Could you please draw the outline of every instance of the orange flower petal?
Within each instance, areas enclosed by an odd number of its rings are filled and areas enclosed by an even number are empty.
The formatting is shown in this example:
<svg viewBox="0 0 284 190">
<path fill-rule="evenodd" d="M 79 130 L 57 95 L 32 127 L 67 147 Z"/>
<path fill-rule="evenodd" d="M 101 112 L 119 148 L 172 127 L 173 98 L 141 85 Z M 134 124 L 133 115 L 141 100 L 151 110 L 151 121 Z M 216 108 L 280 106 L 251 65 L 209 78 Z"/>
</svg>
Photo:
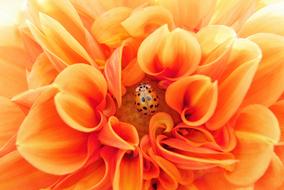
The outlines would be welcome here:
<svg viewBox="0 0 284 190">
<path fill-rule="evenodd" d="M 280 100 L 282 101 L 279 101 L 271 106 L 270 109 L 273 112 L 277 119 L 279 124 L 281 133 L 280 140 L 281 143 L 284 142 L 284 100 Z"/>
<path fill-rule="evenodd" d="M 83 64 L 76 64 L 71 66 L 70 66 L 58 75 L 54 82 L 58 87 L 61 91 L 73 94 L 83 99 L 88 102 L 89 102 L 90 105 L 96 106 L 102 102 L 105 98 L 107 93 L 107 85 L 105 80 L 101 72 L 95 68 L 89 65 Z"/>
<path fill-rule="evenodd" d="M 263 176 L 256 182 L 255 187 L 256 190 L 276 189 L 279 188 L 284 181 L 284 165 L 276 154 L 273 154 L 272 159 L 268 168 Z"/>
<path fill-rule="evenodd" d="M 284 37 L 279 35 L 271 34 L 257 34 L 248 38 L 255 42 L 261 48 L 263 56 L 261 63 L 257 71 L 252 83 L 246 96 L 243 103 L 243 106 L 251 104 L 262 104 L 266 106 L 270 106 L 279 98 L 284 91 L 284 86 L 282 85 L 284 82 L 284 66 L 283 62 L 284 56 Z M 262 87 L 265 86 L 265 88 Z"/>
<path fill-rule="evenodd" d="M 44 93 L 39 97 L 26 117 L 19 130 L 17 136 L 17 148 L 20 154 L 30 163 L 37 168 L 48 173 L 59 175 L 70 173 L 80 168 L 84 164 L 85 164 L 89 156 L 93 151 L 95 142 L 90 140 L 89 136 L 72 129 L 63 122 L 57 113 L 54 102 L 54 96 L 58 90 L 54 89 Z"/>
<path fill-rule="evenodd" d="M 138 82 L 142 81 L 145 76 L 145 74 L 141 69 L 138 64 L 137 60 L 135 59 L 133 59 L 122 71 L 122 81 L 123 85 L 127 86 L 131 86 L 138 83 Z M 135 73 L 135 75 L 132 74 Z"/>
<path fill-rule="evenodd" d="M 28 75 L 28 84 L 29 88 L 37 88 L 49 84 L 54 80 L 58 73 L 55 69 L 52 64 L 49 60 L 47 56 L 44 54 L 42 54 L 38 56 L 35 62 L 32 67 L 31 71 Z"/>
<path fill-rule="evenodd" d="M 55 183 L 58 178 L 58 176 L 54 176 L 49 174 L 44 173 L 38 170 L 24 160 L 17 151 L 14 151 L 0 158 L 0 172 L 1 170 L 0 179 L 1 183 L 0 184 L 0 189 L 18 190 L 19 189 L 25 188 L 25 190 L 35 190 L 39 189 L 44 188 L 54 183 Z"/>
<path fill-rule="evenodd" d="M 265 7 L 259 10 L 252 15 L 244 24 L 239 32 L 240 36 L 245 37 L 258 33 L 272 33 L 282 35 L 284 35 L 284 26 L 283 28 L 284 22 L 284 15 L 283 8 L 284 10 L 284 5 L 283 3 L 279 3 L 277 4 L 273 4 Z"/>
<path fill-rule="evenodd" d="M 105 66 L 104 72 L 108 86 L 108 89 L 112 94 L 115 98 L 119 107 L 121 106 L 122 100 L 122 83 L 121 78 L 122 78 L 121 74 L 122 66 L 122 57 L 123 45 L 115 50 L 110 58 L 107 62 Z"/>
<path fill-rule="evenodd" d="M 121 25 L 120 23 L 124 20 L 130 15 L 132 10 L 130 8 L 124 7 L 118 7 L 110 10 L 99 16 L 95 21 L 92 27 L 92 32 L 98 42 L 106 45 L 110 47 L 118 47 L 124 39 L 126 39 L 129 35 Z"/>
<path fill-rule="evenodd" d="M 40 14 L 44 14 L 50 16 L 59 22 L 71 35 L 74 39 L 80 43 L 94 60 L 104 60 L 105 58 L 102 51 L 98 45 L 91 36 L 89 32 L 85 28 L 78 14 L 73 6 L 69 0 L 63 0 L 59 2 L 55 0 L 47 0 L 43 1 L 39 0 L 29 0 L 29 12 L 31 16 L 32 21 L 38 28 L 42 29 L 40 18 Z M 54 28 L 55 31 L 61 28 Z"/>
<path fill-rule="evenodd" d="M 197 38 L 199 42 L 201 47 L 202 55 L 201 62 L 196 72 L 196 73 L 205 75 L 210 76 L 214 80 L 218 79 L 220 75 L 224 72 L 228 58 L 230 54 L 233 42 L 236 38 L 236 34 L 234 30 L 226 26 L 220 25 L 210 25 L 202 28 L 197 34 Z"/>
<path fill-rule="evenodd" d="M 24 112 L 14 103 L 9 100 L 8 98 L 0 97 L 0 145 L 0 151 L 11 138 L 16 135 L 19 128 L 25 116 Z"/>
<path fill-rule="evenodd" d="M 104 148 L 100 150 L 100 157 L 98 158 L 94 161 L 88 164 L 87 166 L 72 174 L 67 176 L 54 187 L 53 190 L 72 189 L 81 189 L 104 190 L 108 190 L 111 186 L 111 176 L 114 169 L 114 165 L 113 156 L 116 156 L 116 150 L 109 148 Z"/>
<path fill-rule="evenodd" d="M 26 75 L 26 71 L 27 55 L 21 49 L 14 47 L 0 47 L 0 95 L 2 96 L 9 97 L 9 98 L 27 89 Z"/>
<path fill-rule="evenodd" d="M 104 144 L 125 150 L 134 150 L 136 146 L 138 146 L 139 141 L 139 137 L 137 132 L 134 126 L 130 124 L 122 122 L 119 121 L 116 117 L 112 116 L 109 119 L 108 124 L 103 127 L 99 134 L 99 140 Z"/>
<path fill-rule="evenodd" d="M 265 107 L 260 105 L 252 105 L 243 109 L 240 114 L 237 120 L 235 126 L 236 135 L 238 139 L 238 143 L 236 147 L 233 151 L 233 153 L 239 161 L 236 164 L 234 170 L 230 173 L 226 173 L 226 179 L 231 183 L 236 185 L 245 186 L 250 185 L 256 182 L 265 172 L 268 167 L 272 157 L 274 144 L 278 142 L 280 136 L 280 132 L 277 120 L 273 113 Z"/>
<path fill-rule="evenodd" d="M 173 28 L 174 24 L 174 22 L 171 13 L 166 9 L 162 7 L 158 6 L 148 6 L 150 7 L 141 8 L 134 11 L 132 13 L 128 18 L 121 23 L 121 24 L 130 35 L 134 37 L 143 37 L 162 25 L 166 24 L 170 27 L 168 28 Z"/>
<path fill-rule="evenodd" d="M 180 77 L 188 75 L 195 71 L 199 63 L 201 55 L 201 52 L 199 44 L 197 40 L 193 34 L 185 30 L 178 28 L 170 32 L 165 24 L 151 34 L 144 40 L 139 48 L 137 57 L 139 65 L 143 71 L 147 74 L 155 76 L 163 79 L 174 80 Z"/>
<path fill-rule="evenodd" d="M 173 0 L 157 0 L 156 3 L 163 7 L 167 8 L 172 14 L 175 22 L 178 27 L 185 28 L 188 30 L 194 31 L 198 31 L 203 26 L 208 24 L 210 18 L 214 10 L 217 1 L 215 0 L 197 1 L 199 0 L 181 0 L 177 1 Z"/>
<path fill-rule="evenodd" d="M 211 117 L 214 112 L 216 106 L 217 100 L 217 82 L 212 83 L 210 78 L 202 75 L 192 75 L 194 76 L 185 77 L 173 83 L 167 88 L 165 98 L 168 105 L 173 109 L 181 114 L 181 117 L 184 123 L 191 126 L 198 126 L 203 124 Z M 178 94 L 175 92 L 179 92 Z"/>
<path fill-rule="evenodd" d="M 85 101 L 71 94 L 66 93 L 62 92 L 59 92 L 55 97 L 54 102 L 55 100 L 56 109 L 58 113 L 64 122 L 71 127 L 77 130 L 84 132 L 91 132 L 99 130 L 106 122 L 104 117 L 101 112 L 97 111 L 94 110 L 91 105 L 90 105 Z"/>
<path fill-rule="evenodd" d="M 239 1 L 231 0 L 218 0 L 217 3 L 215 10 L 216 10 L 213 15 L 210 21 L 210 24 L 220 24 L 230 26 L 234 28 L 236 30 L 238 30 L 246 20 L 256 9 L 256 0 L 237 0 Z"/>
<path fill-rule="evenodd" d="M 228 65 L 221 77 L 218 90 L 218 101 L 216 109 L 214 114 L 211 118 L 206 124 L 207 128 L 214 130 L 221 128 L 232 116 L 236 112 L 240 105 L 249 88 L 254 76 L 261 58 L 261 53 L 259 49 L 255 44 L 248 40 L 240 39 L 235 42 L 232 51 Z"/>
<path fill-rule="evenodd" d="M 159 175 L 159 171 L 160 173 L 159 167 L 150 156 L 152 150 L 152 152 L 153 152 L 149 136 L 147 135 L 146 135 L 142 137 L 140 144 L 141 151 L 143 156 L 143 179 L 148 180 L 152 179 L 153 178 L 157 178 Z"/>
<path fill-rule="evenodd" d="M 113 189 L 116 190 L 122 190 L 120 189 L 127 190 L 142 190 L 143 164 L 143 160 L 141 152 L 138 148 L 134 152 L 128 153 L 127 152 L 123 150 L 119 150 L 117 157 L 116 167 L 115 170 L 113 182 Z"/>
</svg>

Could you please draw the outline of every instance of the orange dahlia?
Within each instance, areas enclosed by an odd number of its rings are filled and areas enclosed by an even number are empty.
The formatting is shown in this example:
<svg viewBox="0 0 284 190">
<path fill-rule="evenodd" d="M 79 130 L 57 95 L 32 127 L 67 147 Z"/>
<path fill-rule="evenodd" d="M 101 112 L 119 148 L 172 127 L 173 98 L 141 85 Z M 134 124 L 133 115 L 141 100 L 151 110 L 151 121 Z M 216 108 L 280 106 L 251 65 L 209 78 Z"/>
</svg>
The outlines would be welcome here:
<svg viewBox="0 0 284 190">
<path fill-rule="evenodd" d="M 284 190 L 284 1 L 277 0 L 143 0 L 28 0 L 17 18 L 17 24 L 0 25 L 0 190 L 9 190 L 139 190 Z"/>
</svg>

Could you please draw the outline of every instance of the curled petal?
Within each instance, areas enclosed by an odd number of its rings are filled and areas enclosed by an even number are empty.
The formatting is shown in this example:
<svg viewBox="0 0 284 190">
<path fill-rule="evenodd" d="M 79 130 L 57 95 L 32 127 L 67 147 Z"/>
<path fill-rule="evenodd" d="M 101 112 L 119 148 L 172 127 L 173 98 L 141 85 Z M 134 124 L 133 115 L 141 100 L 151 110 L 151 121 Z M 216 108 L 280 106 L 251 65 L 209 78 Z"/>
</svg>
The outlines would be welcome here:
<svg viewBox="0 0 284 190">
<path fill-rule="evenodd" d="M 76 172 L 67 176 L 56 185 L 53 189 L 54 190 L 69 189 L 82 189 L 103 190 L 108 190 L 111 186 L 111 176 L 113 171 L 114 165 L 113 156 L 116 156 L 117 152 L 116 150 L 109 148 L 104 147 L 99 151 L 100 153 L 100 157 L 83 168 Z"/>
<path fill-rule="evenodd" d="M 137 132 L 134 126 L 130 124 L 122 122 L 119 121 L 116 117 L 112 116 L 109 119 L 108 123 L 102 129 L 99 134 L 99 140 L 104 144 L 125 150 L 134 150 L 136 146 L 138 146 L 139 141 L 139 137 Z"/>
<path fill-rule="evenodd" d="M 138 83 L 139 82 L 145 77 L 145 73 L 140 68 L 136 59 L 133 59 L 122 71 L 122 83 L 126 86 L 131 86 Z M 132 74 L 135 73 L 135 75 Z"/>
<path fill-rule="evenodd" d="M 212 168 L 218 166 L 223 168 L 227 170 L 232 170 L 232 166 L 236 161 L 233 156 L 232 154 L 227 154 L 219 153 L 216 151 L 210 151 L 206 154 L 194 154 L 186 151 L 192 149 L 191 146 L 184 142 L 180 140 L 170 139 L 162 135 L 159 135 L 156 140 L 157 152 L 162 156 L 168 160 L 174 163 L 179 168 L 183 169 L 188 170 L 188 169 L 193 170 L 207 169 Z M 180 150 L 176 149 L 176 148 L 180 147 Z"/>
<path fill-rule="evenodd" d="M 260 105 L 252 105 L 243 109 L 240 114 L 236 121 L 235 128 L 238 143 L 236 147 L 233 151 L 233 153 L 239 161 L 235 165 L 235 169 L 231 172 L 226 174 L 226 179 L 231 183 L 236 185 L 245 186 L 255 183 L 265 172 L 268 167 L 273 155 L 273 147 L 278 141 L 280 137 L 280 132 L 277 120 L 273 113 L 265 107 Z"/>
<path fill-rule="evenodd" d="M 49 85 L 54 80 L 58 73 L 55 69 L 52 64 L 49 60 L 47 56 L 44 54 L 40 54 L 37 58 L 35 62 L 32 67 L 31 71 L 28 75 L 28 84 L 29 88 L 37 88 L 45 85 Z"/>
<path fill-rule="evenodd" d="M 71 94 L 66 93 L 62 92 L 59 92 L 55 97 L 55 101 L 56 109 L 63 121 L 71 127 L 77 130 L 84 132 L 91 132 L 99 130 L 106 122 L 104 117 L 100 111 L 97 111 L 93 109 L 91 105 L 79 98 Z"/>
<path fill-rule="evenodd" d="M 119 150 L 116 160 L 116 166 L 113 181 L 113 189 L 116 190 L 121 190 L 119 189 L 128 190 L 142 190 L 143 176 L 143 158 L 140 149 L 136 149 L 135 151 L 128 153 L 127 151 L 123 150 Z"/>
<path fill-rule="evenodd" d="M 96 106 L 104 100 L 106 96 L 107 92 L 107 85 L 105 80 L 101 72 L 95 68 L 91 66 L 83 64 L 77 64 L 68 67 L 62 72 L 58 75 L 54 82 L 58 87 L 61 91 L 70 93 L 79 97 L 83 99 L 89 103 L 91 105 Z"/>
<path fill-rule="evenodd" d="M 3 189 L 15 190 L 22 189 L 23 187 L 27 190 L 35 190 L 39 189 L 44 188 L 56 182 L 56 181 L 59 177 L 45 173 L 35 168 L 22 158 L 20 154 L 16 151 L 14 151 L 0 158 L 0 169 L 1 173 L 0 174 L 0 188 Z"/>
<path fill-rule="evenodd" d="M 72 129 L 63 122 L 57 113 L 54 101 L 54 97 L 58 90 L 52 89 L 47 92 L 42 93 L 35 103 L 23 122 L 18 132 L 16 142 L 19 153 L 30 163 L 37 168 L 48 173 L 59 175 L 67 174 L 76 170 L 84 165 L 92 152 L 94 151 L 94 141 L 89 140 L 89 136 L 85 134 Z"/>
<path fill-rule="evenodd" d="M 179 27 L 185 28 L 192 31 L 197 31 L 203 26 L 208 24 L 210 18 L 214 10 L 216 2 L 216 0 L 211 0 L 201 1 L 203 2 L 196 0 L 181 0 L 177 1 L 173 0 L 157 0 L 156 3 L 168 9 L 172 14 L 174 18 L 175 24 Z"/>
<path fill-rule="evenodd" d="M 129 36 L 129 35 L 121 25 L 120 23 L 128 17 L 131 13 L 131 9 L 126 7 L 118 7 L 113 9 L 112 9 L 99 16 L 95 21 L 92 27 L 92 32 L 98 42 L 109 46 L 110 47 L 116 47 L 125 39 Z"/>
<path fill-rule="evenodd" d="M 230 119 L 237 110 L 241 104 L 252 82 L 261 58 L 261 54 L 260 50 L 257 45 L 248 40 L 240 39 L 235 42 L 233 47 L 232 52 L 230 56 L 228 65 L 224 72 L 219 80 L 220 81 L 218 89 L 218 101 L 217 106 L 215 112 L 211 118 L 206 124 L 207 128 L 212 130 L 216 130 L 224 126 L 226 122 Z"/>
<path fill-rule="evenodd" d="M 210 24 L 220 24 L 230 26 L 234 28 L 236 30 L 238 30 L 246 20 L 256 9 L 256 0 L 241 0 L 237 1 L 233 0 L 219 0 L 218 2 L 217 0 L 216 10 L 212 16 L 211 21 L 210 19 Z"/>
<path fill-rule="evenodd" d="M 132 13 L 128 18 L 121 23 L 122 25 L 129 34 L 134 37 L 141 37 L 145 36 L 154 30 L 162 25 L 166 24 L 171 28 L 173 28 L 174 24 L 174 22 L 171 13 L 166 9 L 162 7 L 158 6 L 148 6 L 150 7 L 141 8 L 134 11 Z"/>
<path fill-rule="evenodd" d="M 284 37 L 279 35 L 273 34 L 255 34 L 257 35 L 250 36 L 249 39 L 256 43 L 260 47 L 262 51 L 263 57 L 261 61 L 260 65 L 256 73 L 252 83 L 244 100 L 243 106 L 251 104 L 262 104 L 266 106 L 272 105 L 281 95 L 284 91 L 284 86 L 282 85 L 284 82 L 284 66 L 283 62 L 284 56 Z M 262 87 L 265 86 L 265 88 Z"/>
<path fill-rule="evenodd" d="M 226 68 L 226 64 L 230 54 L 234 40 L 236 39 L 236 34 L 234 30 L 226 26 L 220 25 L 210 25 L 202 28 L 197 34 L 197 38 L 200 44 L 202 53 L 201 62 L 196 72 L 196 73 L 205 75 L 210 76 L 213 80 L 217 80 L 222 74 Z"/>
<path fill-rule="evenodd" d="M 5 146 L 11 138 L 16 135 L 19 128 L 25 116 L 24 112 L 17 105 L 7 98 L 1 97 L 0 98 L 0 153 L 2 149 Z"/>
<path fill-rule="evenodd" d="M 217 100 L 217 82 L 212 83 L 210 78 L 202 75 L 195 75 L 193 76 L 185 77 L 171 84 L 167 89 L 165 97 L 167 104 L 173 109 L 181 114 L 181 117 L 184 123 L 191 126 L 198 126 L 203 124 L 211 117 L 214 112 L 216 106 Z M 175 92 L 179 92 L 178 94 Z"/>
<path fill-rule="evenodd" d="M 153 178 L 157 178 L 159 175 L 159 171 L 160 173 L 159 167 L 156 163 L 151 157 L 150 155 L 154 153 L 153 152 L 151 145 L 150 139 L 148 135 L 144 135 L 146 136 L 143 136 L 140 143 L 140 147 L 143 157 L 143 179 L 148 180 L 152 179 Z"/>
<path fill-rule="evenodd" d="M 199 44 L 197 40 L 193 34 L 183 29 L 177 28 L 170 32 L 165 24 L 151 34 L 144 40 L 139 48 L 137 57 L 138 63 L 141 68 L 145 73 L 159 78 L 171 80 L 175 80 L 180 77 L 188 75 L 195 71 L 199 63 L 201 56 L 201 52 Z"/>
<path fill-rule="evenodd" d="M 259 10 L 252 15 L 251 16 L 244 24 L 241 28 L 240 33 L 239 31 L 240 36 L 245 37 L 258 33 L 272 33 L 282 35 L 284 35 L 284 26 L 283 28 L 284 22 L 284 15 L 283 8 L 284 10 L 284 5 L 283 3 L 279 3 L 277 4 L 273 4 L 265 7 Z"/>
</svg>

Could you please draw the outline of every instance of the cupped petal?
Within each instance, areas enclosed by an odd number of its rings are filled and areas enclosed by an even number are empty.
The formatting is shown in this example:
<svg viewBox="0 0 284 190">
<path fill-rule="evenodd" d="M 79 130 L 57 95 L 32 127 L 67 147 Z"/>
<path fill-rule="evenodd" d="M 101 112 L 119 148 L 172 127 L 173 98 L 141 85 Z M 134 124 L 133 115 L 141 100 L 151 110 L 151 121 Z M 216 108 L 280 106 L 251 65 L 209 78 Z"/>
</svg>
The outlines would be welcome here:
<svg viewBox="0 0 284 190">
<path fill-rule="evenodd" d="M 1 170 L 0 179 L 0 188 L 3 189 L 15 190 L 22 189 L 23 187 L 27 190 L 36 190 L 47 187 L 52 184 L 56 182 L 59 178 L 58 176 L 51 175 L 40 171 L 36 168 L 35 168 L 22 158 L 20 154 L 16 151 L 14 151 L 0 158 L 0 172 Z"/>
<path fill-rule="evenodd" d="M 134 150 L 136 146 L 138 146 L 139 141 L 139 137 L 137 131 L 133 125 L 127 123 L 121 122 L 114 116 L 111 116 L 108 121 L 108 123 L 104 126 L 100 132 L 98 137 L 99 139 L 102 143 L 103 144 L 125 150 Z"/>
<path fill-rule="evenodd" d="M 238 30 L 247 19 L 250 15 L 254 13 L 256 9 L 256 0 L 241 0 L 237 1 L 233 0 L 218 0 L 217 3 L 214 13 L 210 21 L 210 24 L 219 24 L 226 25 L 232 27 L 236 30 Z"/>
<path fill-rule="evenodd" d="M 218 101 L 215 112 L 211 118 L 206 124 L 207 128 L 211 130 L 216 130 L 224 126 L 226 122 L 230 119 L 237 110 L 241 104 L 246 94 L 249 89 L 254 77 L 260 61 L 261 57 L 261 52 L 258 46 L 254 43 L 248 40 L 244 39 L 237 40 L 232 48 L 232 50 L 227 67 L 223 73 L 219 80 L 218 93 Z"/>
<path fill-rule="evenodd" d="M 169 29 L 174 27 L 174 23 L 173 18 L 170 12 L 166 9 L 162 7 L 158 6 L 148 6 L 148 7 L 136 9 L 128 18 L 121 23 L 121 24 L 129 34 L 133 37 L 144 37 L 156 29 L 165 24 L 169 25 Z"/>
<path fill-rule="evenodd" d="M 227 61 L 229 57 L 232 47 L 234 41 L 237 37 L 235 31 L 231 28 L 226 26 L 220 25 L 210 25 L 202 28 L 197 34 L 197 38 L 200 44 L 202 55 L 200 64 L 196 72 L 197 74 L 201 74 L 209 76 L 214 80 L 217 80 L 222 74 L 226 68 Z"/>
<path fill-rule="evenodd" d="M 92 26 L 92 33 L 97 41 L 102 44 L 104 44 L 110 47 L 118 47 L 124 39 L 125 39 L 130 36 L 129 35 L 123 27 L 122 28 L 121 22 L 125 20 L 130 15 L 132 10 L 130 8 L 124 7 L 118 7 L 110 10 L 101 15 L 97 18 Z"/>
<path fill-rule="evenodd" d="M 101 72 L 95 68 L 89 65 L 83 64 L 77 64 L 68 67 L 55 78 L 54 84 L 57 85 L 60 90 L 64 92 L 70 93 L 79 97 L 85 100 L 91 105 L 96 106 L 102 102 L 105 98 L 107 93 L 107 84 Z"/>
<path fill-rule="evenodd" d="M 117 152 L 116 150 L 108 147 L 105 147 L 100 150 L 99 149 L 100 156 L 96 159 L 83 168 L 76 172 L 67 176 L 52 188 L 52 190 L 73 189 L 83 189 L 88 190 L 86 189 L 99 190 L 108 190 L 111 186 L 111 180 L 112 182 L 111 176 L 114 171 L 113 171 L 115 166 L 113 157 L 116 156 Z"/>
<path fill-rule="evenodd" d="M 271 161 L 268 168 L 263 176 L 256 182 L 255 186 L 255 190 L 276 189 L 277 189 L 283 184 L 284 180 L 284 167 L 283 163 L 275 153 L 274 153 Z"/>
<path fill-rule="evenodd" d="M 167 25 L 162 26 L 151 34 L 144 40 L 139 48 L 137 57 L 138 63 L 141 68 L 145 73 L 162 79 L 175 80 L 183 76 L 188 75 L 192 73 L 196 70 L 199 63 L 201 57 L 201 53 L 200 46 L 195 36 L 191 33 L 183 29 L 177 28 L 170 32 Z M 149 52 L 150 48 L 152 50 Z"/>
<path fill-rule="evenodd" d="M 14 135 L 15 137 L 22 122 L 25 117 L 25 113 L 20 109 L 21 108 L 7 98 L 3 97 L 0 97 L 0 153 L 2 149 Z"/>
<path fill-rule="evenodd" d="M 69 94 L 65 92 L 60 92 L 56 94 L 54 99 L 57 112 L 65 123 L 71 127 L 77 130 L 84 132 L 91 132 L 99 130 L 106 122 L 106 120 L 100 111 L 94 110 L 91 105 L 87 102 L 71 94 Z"/>
<path fill-rule="evenodd" d="M 284 26 L 283 28 L 284 22 L 284 14 L 283 10 L 284 8 L 284 3 L 282 2 L 283 3 L 279 3 L 266 6 L 263 8 L 259 10 L 252 15 L 251 15 L 249 19 L 244 23 L 239 32 L 239 35 L 243 37 L 247 37 L 254 34 L 259 33 L 271 33 L 278 34 L 283 36 L 284 34 Z"/>
<path fill-rule="evenodd" d="M 114 176 L 113 181 L 113 189 L 116 190 L 121 190 L 119 189 L 128 190 L 142 190 L 143 178 L 143 158 L 141 152 L 139 148 L 135 150 L 130 152 L 128 152 L 124 150 L 119 150 L 116 159 L 116 164 Z"/>
<path fill-rule="evenodd" d="M 261 104 L 267 106 L 272 105 L 281 96 L 284 91 L 284 85 L 283 87 L 284 79 L 284 37 L 279 35 L 273 34 L 256 34 L 248 38 L 256 43 L 260 47 L 262 51 L 263 57 L 261 61 L 260 65 L 256 73 L 252 83 L 244 100 L 242 105 L 245 106 L 251 104 Z"/>
<path fill-rule="evenodd" d="M 173 0 L 159 0 L 155 1 L 155 3 L 161 6 L 166 8 L 170 11 L 173 16 L 175 23 L 178 27 L 185 28 L 192 31 L 197 31 L 204 26 L 208 24 L 210 18 L 215 8 L 216 0 L 211 0 L 201 1 L 203 2 L 196 0 L 181 0 L 177 1 Z"/>
<path fill-rule="evenodd" d="M 131 86 L 138 83 L 138 82 L 142 81 L 145 76 L 145 74 L 141 69 L 138 64 L 137 59 L 133 59 L 122 71 L 122 82 L 124 86 Z M 135 75 L 132 74 L 135 73 Z"/>
<path fill-rule="evenodd" d="M 36 88 L 51 84 L 57 75 L 58 73 L 48 58 L 45 54 L 40 54 L 37 58 L 35 62 L 32 67 L 31 71 L 28 75 L 27 79 L 29 88 Z"/>
<path fill-rule="evenodd" d="M 271 111 L 267 108 L 263 106 L 259 105 L 250 105 L 242 110 L 239 116 L 236 121 L 235 127 L 235 131 L 238 141 L 236 148 L 232 152 L 236 157 L 240 161 L 235 164 L 234 171 L 226 173 L 225 177 L 230 183 L 241 186 L 245 186 L 250 185 L 254 183 L 264 174 L 267 169 L 272 158 L 274 145 L 279 141 L 280 136 L 280 132 L 277 120 Z"/>
<path fill-rule="evenodd" d="M 59 91 L 56 89 L 52 89 L 42 94 L 36 101 L 23 122 L 17 134 L 17 149 L 24 158 L 35 167 L 50 174 L 62 175 L 70 173 L 78 169 L 84 165 L 92 152 L 94 151 L 94 142 L 89 140 L 89 135 L 76 131 L 65 124 L 58 115 L 55 107 L 54 98 L 55 94 Z"/>
<path fill-rule="evenodd" d="M 209 77 L 201 75 L 192 75 L 194 76 L 185 77 L 173 83 L 167 88 L 165 96 L 166 101 L 169 106 L 173 109 L 181 114 L 181 117 L 184 123 L 191 126 L 198 126 L 204 124 L 211 117 L 214 112 L 217 102 L 217 97 L 218 91 L 217 86 L 217 82 L 211 82 L 211 79 Z M 178 94 L 175 92 L 179 92 Z"/>
</svg>

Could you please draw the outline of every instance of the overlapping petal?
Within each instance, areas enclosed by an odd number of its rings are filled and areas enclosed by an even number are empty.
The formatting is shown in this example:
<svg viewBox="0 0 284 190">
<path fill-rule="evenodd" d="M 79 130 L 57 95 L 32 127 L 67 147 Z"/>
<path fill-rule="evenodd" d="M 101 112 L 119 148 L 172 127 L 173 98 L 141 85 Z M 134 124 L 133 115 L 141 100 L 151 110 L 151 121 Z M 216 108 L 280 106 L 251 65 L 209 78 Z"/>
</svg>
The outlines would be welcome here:
<svg viewBox="0 0 284 190">
<path fill-rule="evenodd" d="M 20 154 L 16 151 L 13 151 L 0 158 L 0 179 L 1 183 L 0 184 L 0 188 L 3 189 L 15 190 L 22 189 L 23 187 L 27 190 L 37 190 L 44 187 L 47 187 L 55 183 L 59 178 L 58 176 L 51 175 L 40 171 L 36 168 L 35 168 L 22 158 Z"/>
<path fill-rule="evenodd" d="M 166 9 L 162 7 L 158 6 L 148 6 L 150 7 L 145 7 L 137 9 L 134 11 L 132 13 L 128 18 L 121 23 L 121 24 L 129 34 L 133 37 L 144 37 L 155 30 L 156 29 L 165 24 L 167 24 L 171 30 L 174 26 L 174 23 L 173 18 L 170 12 Z"/>
<path fill-rule="evenodd" d="M 54 82 L 57 87 L 61 90 L 55 97 L 55 102 L 57 111 L 64 121 L 66 123 L 75 129 L 86 132 L 94 131 L 100 129 L 104 123 L 105 118 L 102 113 L 104 107 L 100 104 L 105 104 L 106 95 L 107 91 L 107 85 L 105 80 L 101 72 L 95 68 L 91 66 L 83 64 L 75 64 L 77 65 L 70 66 L 58 75 Z M 98 107 L 101 106 L 102 108 Z"/>
<path fill-rule="evenodd" d="M 198 42 L 193 34 L 185 30 L 178 28 L 170 32 L 167 26 L 165 25 L 154 31 L 152 34 L 151 34 L 144 40 L 139 48 L 137 58 L 138 56 L 138 63 L 141 68 L 146 74 L 154 76 L 162 79 L 175 80 L 183 76 L 189 75 L 195 71 L 199 63 L 201 55 L 201 51 Z"/>
<path fill-rule="evenodd" d="M 284 7 L 284 3 L 282 2 L 283 3 L 278 3 L 267 6 L 259 10 L 252 15 L 251 16 L 244 24 L 239 32 L 240 36 L 245 37 L 258 33 L 273 33 L 275 34 L 284 35 L 284 30 L 283 26 L 284 22 L 284 13 L 283 11 Z"/>
<path fill-rule="evenodd" d="M 263 106 L 259 105 L 250 105 L 242 110 L 236 122 L 235 127 L 235 131 L 238 141 L 236 148 L 232 152 L 236 157 L 240 161 L 236 163 L 234 170 L 230 173 L 226 173 L 226 178 L 230 183 L 241 186 L 246 186 L 254 183 L 264 174 L 267 169 L 272 158 L 274 145 L 279 141 L 280 135 L 280 131 L 278 123 L 276 118 L 270 110 Z"/>
<path fill-rule="evenodd" d="M 211 82 L 211 79 L 209 77 L 201 75 L 192 75 L 194 76 L 185 77 L 173 83 L 167 88 L 165 96 L 166 101 L 169 106 L 173 109 L 181 114 L 181 117 L 184 123 L 193 126 L 198 126 L 203 124 L 210 119 L 214 112 L 216 107 L 217 101 L 218 91 L 217 86 L 217 82 Z"/>
<path fill-rule="evenodd" d="M 90 136 L 75 130 L 66 125 L 59 116 L 55 107 L 54 97 L 58 89 L 50 89 L 39 97 L 26 117 L 19 130 L 17 136 L 17 148 L 20 154 L 30 163 L 37 168 L 48 173 L 60 175 L 66 174 L 74 171 L 80 168 L 84 164 L 85 164 L 90 155 L 94 150 L 97 145 L 95 141 L 91 140 Z"/>
<path fill-rule="evenodd" d="M 130 124 L 124 122 L 120 122 L 115 116 L 113 116 L 109 118 L 108 122 L 102 129 L 99 134 L 99 139 L 102 143 L 106 145 L 115 147 L 119 149 L 126 150 L 135 150 L 135 147 L 137 147 L 139 142 L 139 137 L 137 132 L 134 126 Z"/>
<path fill-rule="evenodd" d="M 249 89 L 261 59 L 261 52 L 258 46 L 254 43 L 248 40 L 244 39 L 238 39 L 234 44 L 228 61 L 227 66 L 225 70 L 219 79 L 218 94 L 218 101 L 216 109 L 213 115 L 206 125 L 209 129 L 214 130 L 221 128 L 233 115 L 237 110 L 242 102 L 246 94 Z"/>
<path fill-rule="evenodd" d="M 25 116 L 24 112 L 21 110 L 19 106 L 12 102 L 8 98 L 0 97 L 0 155 L 6 145 L 8 145 L 10 139 L 17 135 L 16 134 Z"/>
<path fill-rule="evenodd" d="M 216 0 L 211 0 L 201 1 L 203 2 L 196 0 L 181 0 L 177 1 L 173 0 L 158 0 L 154 2 L 161 6 L 166 8 L 172 13 L 175 23 L 178 27 L 186 28 L 188 30 L 193 31 L 197 31 L 204 26 L 207 25 L 215 8 Z"/>
<path fill-rule="evenodd" d="M 248 38 L 253 41 L 261 48 L 263 57 L 260 64 L 255 76 L 250 87 L 246 96 L 243 103 L 243 106 L 251 104 L 261 104 L 267 106 L 272 105 L 281 96 L 284 91 L 284 86 L 282 85 L 284 82 L 284 66 L 283 62 L 284 56 L 283 52 L 284 50 L 284 37 L 279 35 L 273 34 L 256 34 Z"/>
<path fill-rule="evenodd" d="M 139 148 L 136 149 L 136 150 L 128 152 L 125 150 L 119 150 L 116 159 L 117 159 L 113 181 L 113 189 L 116 190 L 124 189 L 125 190 L 141 190 L 142 188 L 143 166 L 143 158 L 141 152 Z"/>
</svg>

